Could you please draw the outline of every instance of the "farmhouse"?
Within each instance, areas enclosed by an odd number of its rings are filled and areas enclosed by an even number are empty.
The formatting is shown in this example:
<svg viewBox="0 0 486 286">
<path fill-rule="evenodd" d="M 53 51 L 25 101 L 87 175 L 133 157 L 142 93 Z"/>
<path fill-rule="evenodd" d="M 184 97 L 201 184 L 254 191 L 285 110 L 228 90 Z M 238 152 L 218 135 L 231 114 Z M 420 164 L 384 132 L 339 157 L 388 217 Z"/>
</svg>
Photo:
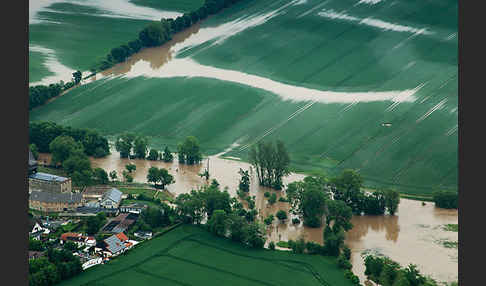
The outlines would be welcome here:
<svg viewBox="0 0 486 286">
<path fill-rule="evenodd" d="M 29 196 L 29 208 L 36 210 L 50 212 L 58 212 L 71 210 L 74 211 L 78 207 L 82 205 L 82 195 L 78 193 L 54 193 L 47 191 L 32 191 Z"/>
<path fill-rule="evenodd" d="M 106 249 L 112 256 L 115 256 L 120 254 L 127 250 L 127 248 L 123 242 L 122 242 L 118 236 L 114 235 L 113 235 L 104 240 L 104 241 Z"/>
<path fill-rule="evenodd" d="M 94 246 L 96 245 L 96 241 L 94 237 L 90 236 L 85 236 L 79 233 L 75 233 L 69 232 L 61 235 L 60 241 L 61 243 L 62 244 L 69 241 L 76 243 L 78 247 L 85 246 L 90 246 L 88 247 Z"/>
<path fill-rule="evenodd" d="M 43 191 L 57 193 L 67 193 L 71 192 L 71 179 L 69 178 L 54 175 L 40 172 L 36 172 L 29 176 L 29 192 L 34 191 Z"/>
<path fill-rule="evenodd" d="M 114 209 L 119 207 L 121 200 L 122 192 L 117 189 L 113 188 L 104 193 L 101 199 L 100 205 L 101 207 Z"/>
<path fill-rule="evenodd" d="M 102 228 L 102 232 L 112 233 L 116 234 L 120 233 L 124 231 L 137 220 L 138 216 L 137 214 L 133 213 L 123 213 L 114 218 L 110 221 Z"/>
</svg>

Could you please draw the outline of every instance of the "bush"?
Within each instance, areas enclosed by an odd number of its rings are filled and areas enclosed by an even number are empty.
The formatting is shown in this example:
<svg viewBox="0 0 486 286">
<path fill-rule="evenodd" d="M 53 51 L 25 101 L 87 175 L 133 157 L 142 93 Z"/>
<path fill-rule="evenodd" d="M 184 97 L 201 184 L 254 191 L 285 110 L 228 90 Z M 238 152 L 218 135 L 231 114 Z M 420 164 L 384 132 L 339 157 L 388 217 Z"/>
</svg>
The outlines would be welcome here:
<svg viewBox="0 0 486 286">
<path fill-rule="evenodd" d="M 276 201 L 277 200 L 276 197 L 277 197 L 275 193 L 272 193 L 268 199 L 268 203 L 271 205 L 273 205 Z"/>
<path fill-rule="evenodd" d="M 437 207 L 449 209 L 457 209 L 458 207 L 458 193 L 453 192 L 449 191 L 439 191 L 434 193 L 433 198 L 434 202 Z"/>
<path fill-rule="evenodd" d="M 349 247 L 345 245 L 344 244 L 342 251 L 343 256 L 348 260 L 350 260 L 351 256 L 351 251 Z"/>
<path fill-rule="evenodd" d="M 284 197 L 280 197 L 278 201 L 281 202 L 289 202 L 289 200 Z"/>
<path fill-rule="evenodd" d="M 272 214 L 271 214 L 266 218 L 265 218 L 264 222 L 266 225 L 270 225 L 272 224 L 274 219 L 274 215 Z"/>
<path fill-rule="evenodd" d="M 351 263 L 346 258 L 344 255 L 340 255 L 338 258 L 337 263 L 338 261 L 338 266 L 343 269 L 351 269 L 352 267 Z"/>
<path fill-rule="evenodd" d="M 276 213 L 276 217 L 282 222 L 286 220 L 287 219 L 287 215 L 286 211 L 282 210 L 280 210 Z"/>
<path fill-rule="evenodd" d="M 271 250 L 275 250 L 275 244 L 273 241 L 269 243 L 269 249 Z"/>
<path fill-rule="evenodd" d="M 306 243 L 306 247 L 307 253 L 312 254 L 318 254 L 322 253 L 322 249 L 321 251 L 322 246 L 320 244 L 313 242 L 310 241 Z"/>
<path fill-rule="evenodd" d="M 300 224 L 300 219 L 296 218 L 293 218 L 292 220 L 292 224 L 297 225 L 295 224 Z"/>
<path fill-rule="evenodd" d="M 268 191 L 267 191 L 264 193 L 264 197 L 267 198 L 271 197 L 270 196 L 270 192 Z"/>
</svg>

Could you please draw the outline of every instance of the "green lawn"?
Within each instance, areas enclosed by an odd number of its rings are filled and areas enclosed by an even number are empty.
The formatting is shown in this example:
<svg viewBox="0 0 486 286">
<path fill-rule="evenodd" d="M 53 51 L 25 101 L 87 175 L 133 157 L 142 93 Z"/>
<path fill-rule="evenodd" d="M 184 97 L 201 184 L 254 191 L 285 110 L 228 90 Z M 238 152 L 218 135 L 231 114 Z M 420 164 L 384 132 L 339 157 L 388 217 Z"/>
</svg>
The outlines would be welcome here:
<svg viewBox="0 0 486 286">
<path fill-rule="evenodd" d="M 146 242 L 104 265 L 94 266 L 73 279 L 60 283 L 60 285 L 215 285 L 331 285 L 342 286 L 351 285 L 350 281 L 345 279 L 343 271 L 338 268 L 335 259 L 316 255 L 294 254 L 282 251 L 254 250 L 246 248 L 241 245 L 222 238 L 215 237 L 209 233 L 197 227 L 184 225 L 163 235 Z"/>
</svg>

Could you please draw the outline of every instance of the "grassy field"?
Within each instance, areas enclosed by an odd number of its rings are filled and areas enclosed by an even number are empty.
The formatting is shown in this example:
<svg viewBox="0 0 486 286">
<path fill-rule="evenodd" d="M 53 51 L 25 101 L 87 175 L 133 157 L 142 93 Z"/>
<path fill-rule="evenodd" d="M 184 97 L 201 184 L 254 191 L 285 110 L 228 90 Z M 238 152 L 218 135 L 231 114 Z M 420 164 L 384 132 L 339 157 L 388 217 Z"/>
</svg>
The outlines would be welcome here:
<svg viewBox="0 0 486 286">
<path fill-rule="evenodd" d="M 152 146 L 160 149 L 167 145 L 172 148 L 188 134 L 198 137 L 206 154 L 220 153 L 236 141 L 242 145 L 251 144 L 258 140 L 283 140 L 290 151 L 293 171 L 333 175 L 347 168 L 357 169 L 363 175 L 367 188 L 393 187 L 404 193 L 429 196 L 436 189 L 457 190 L 457 1 L 382 1 L 374 5 L 349 0 L 337 1 L 289 1 L 252 0 L 239 3 L 210 18 L 202 24 L 199 34 L 209 35 L 207 41 L 184 50 L 178 57 L 187 57 L 207 66 L 239 71 L 288 84 L 326 91 L 368 92 L 412 89 L 422 86 L 415 94 L 415 101 L 397 104 L 387 101 L 345 104 L 330 104 L 316 103 L 305 110 L 306 101 L 283 101 L 275 94 L 256 88 L 209 78 L 194 77 L 188 78 L 117 78 L 99 81 L 76 89 L 54 102 L 31 112 L 30 120 L 51 120 L 71 126 L 96 128 L 110 137 L 128 131 L 148 136 Z M 247 150 L 236 148 L 225 155 L 247 158 Z M 216 43 L 219 28 L 226 39 Z M 267 20 L 257 25 L 254 20 L 258 15 Z M 392 123 L 390 127 L 381 126 L 385 122 Z"/>
<path fill-rule="evenodd" d="M 62 282 L 60 285 L 167 285 L 337 285 L 352 285 L 344 276 L 343 271 L 338 268 L 334 259 L 320 256 L 294 254 L 282 251 L 256 250 L 248 249 L 239 244 L 213 236 L 209 233 L 194 226 L 182 226 L 163 235 L 146 242 L 104 265 L 96 266 L 89 269 L 73 279 Z"/>
<path fill-rule="evenodd" d="M 35 21 L 29 24 L 29 44 L 46 48 L 53 50 L 59 63 L 74 70 L 87 71 L 113 48 L 132 40 L 138 37 L 138 32 L 148 23 L 152 20 L 159 20 L 161 17 L 156 17 L 157 11 L 172 11 L 181 13 L 198 9 L 202 4 L 204 0 L 176 0 L 164 1 L 142 0 L 135 0 L 131 1 L 119 1 L 120 3 L 129 2 L 135 4 L 137 8 L 152 8 L 152 11 L 124 11 L 126 15 L 114 16 L 119 9 L 124 6 L 112 2 L 100 7 L 95 6 L 92 1 L 60 2 L 55 2 L 37 12 Z M 43 65 L 45 59 L 41 53 L 29 52 L 29 82 L 35 82 L 51 74 Z M 147 14 L 145 19 L 143 12 Z M 111 3 L 115 7 L 110 7 Z"/>
</svg>

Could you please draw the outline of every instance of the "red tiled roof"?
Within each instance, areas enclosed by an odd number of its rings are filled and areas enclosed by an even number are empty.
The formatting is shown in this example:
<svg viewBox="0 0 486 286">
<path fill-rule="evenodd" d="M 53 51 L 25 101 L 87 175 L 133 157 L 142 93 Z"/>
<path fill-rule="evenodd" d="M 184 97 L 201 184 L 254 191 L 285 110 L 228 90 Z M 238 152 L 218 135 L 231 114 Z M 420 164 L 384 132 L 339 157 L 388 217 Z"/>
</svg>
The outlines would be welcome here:
<svg viewBox="0 0 486 286">
<path fill-rule="evenodd" d="M 117 236 L 119 240 L 123 242 L 128 240 L 128 238 L 123 232 L 119 232 L 121 233 L 116 234 L 116 238 Z"/>
<path fill-rule="evenodd" d="M 69 233 L 65 233 L 61 235 L 61 240 L 67 240 L 69 238 L 79 238 L 83 237 L 83 235 L 78 233 L 67 232 Z"/>
</svg>

